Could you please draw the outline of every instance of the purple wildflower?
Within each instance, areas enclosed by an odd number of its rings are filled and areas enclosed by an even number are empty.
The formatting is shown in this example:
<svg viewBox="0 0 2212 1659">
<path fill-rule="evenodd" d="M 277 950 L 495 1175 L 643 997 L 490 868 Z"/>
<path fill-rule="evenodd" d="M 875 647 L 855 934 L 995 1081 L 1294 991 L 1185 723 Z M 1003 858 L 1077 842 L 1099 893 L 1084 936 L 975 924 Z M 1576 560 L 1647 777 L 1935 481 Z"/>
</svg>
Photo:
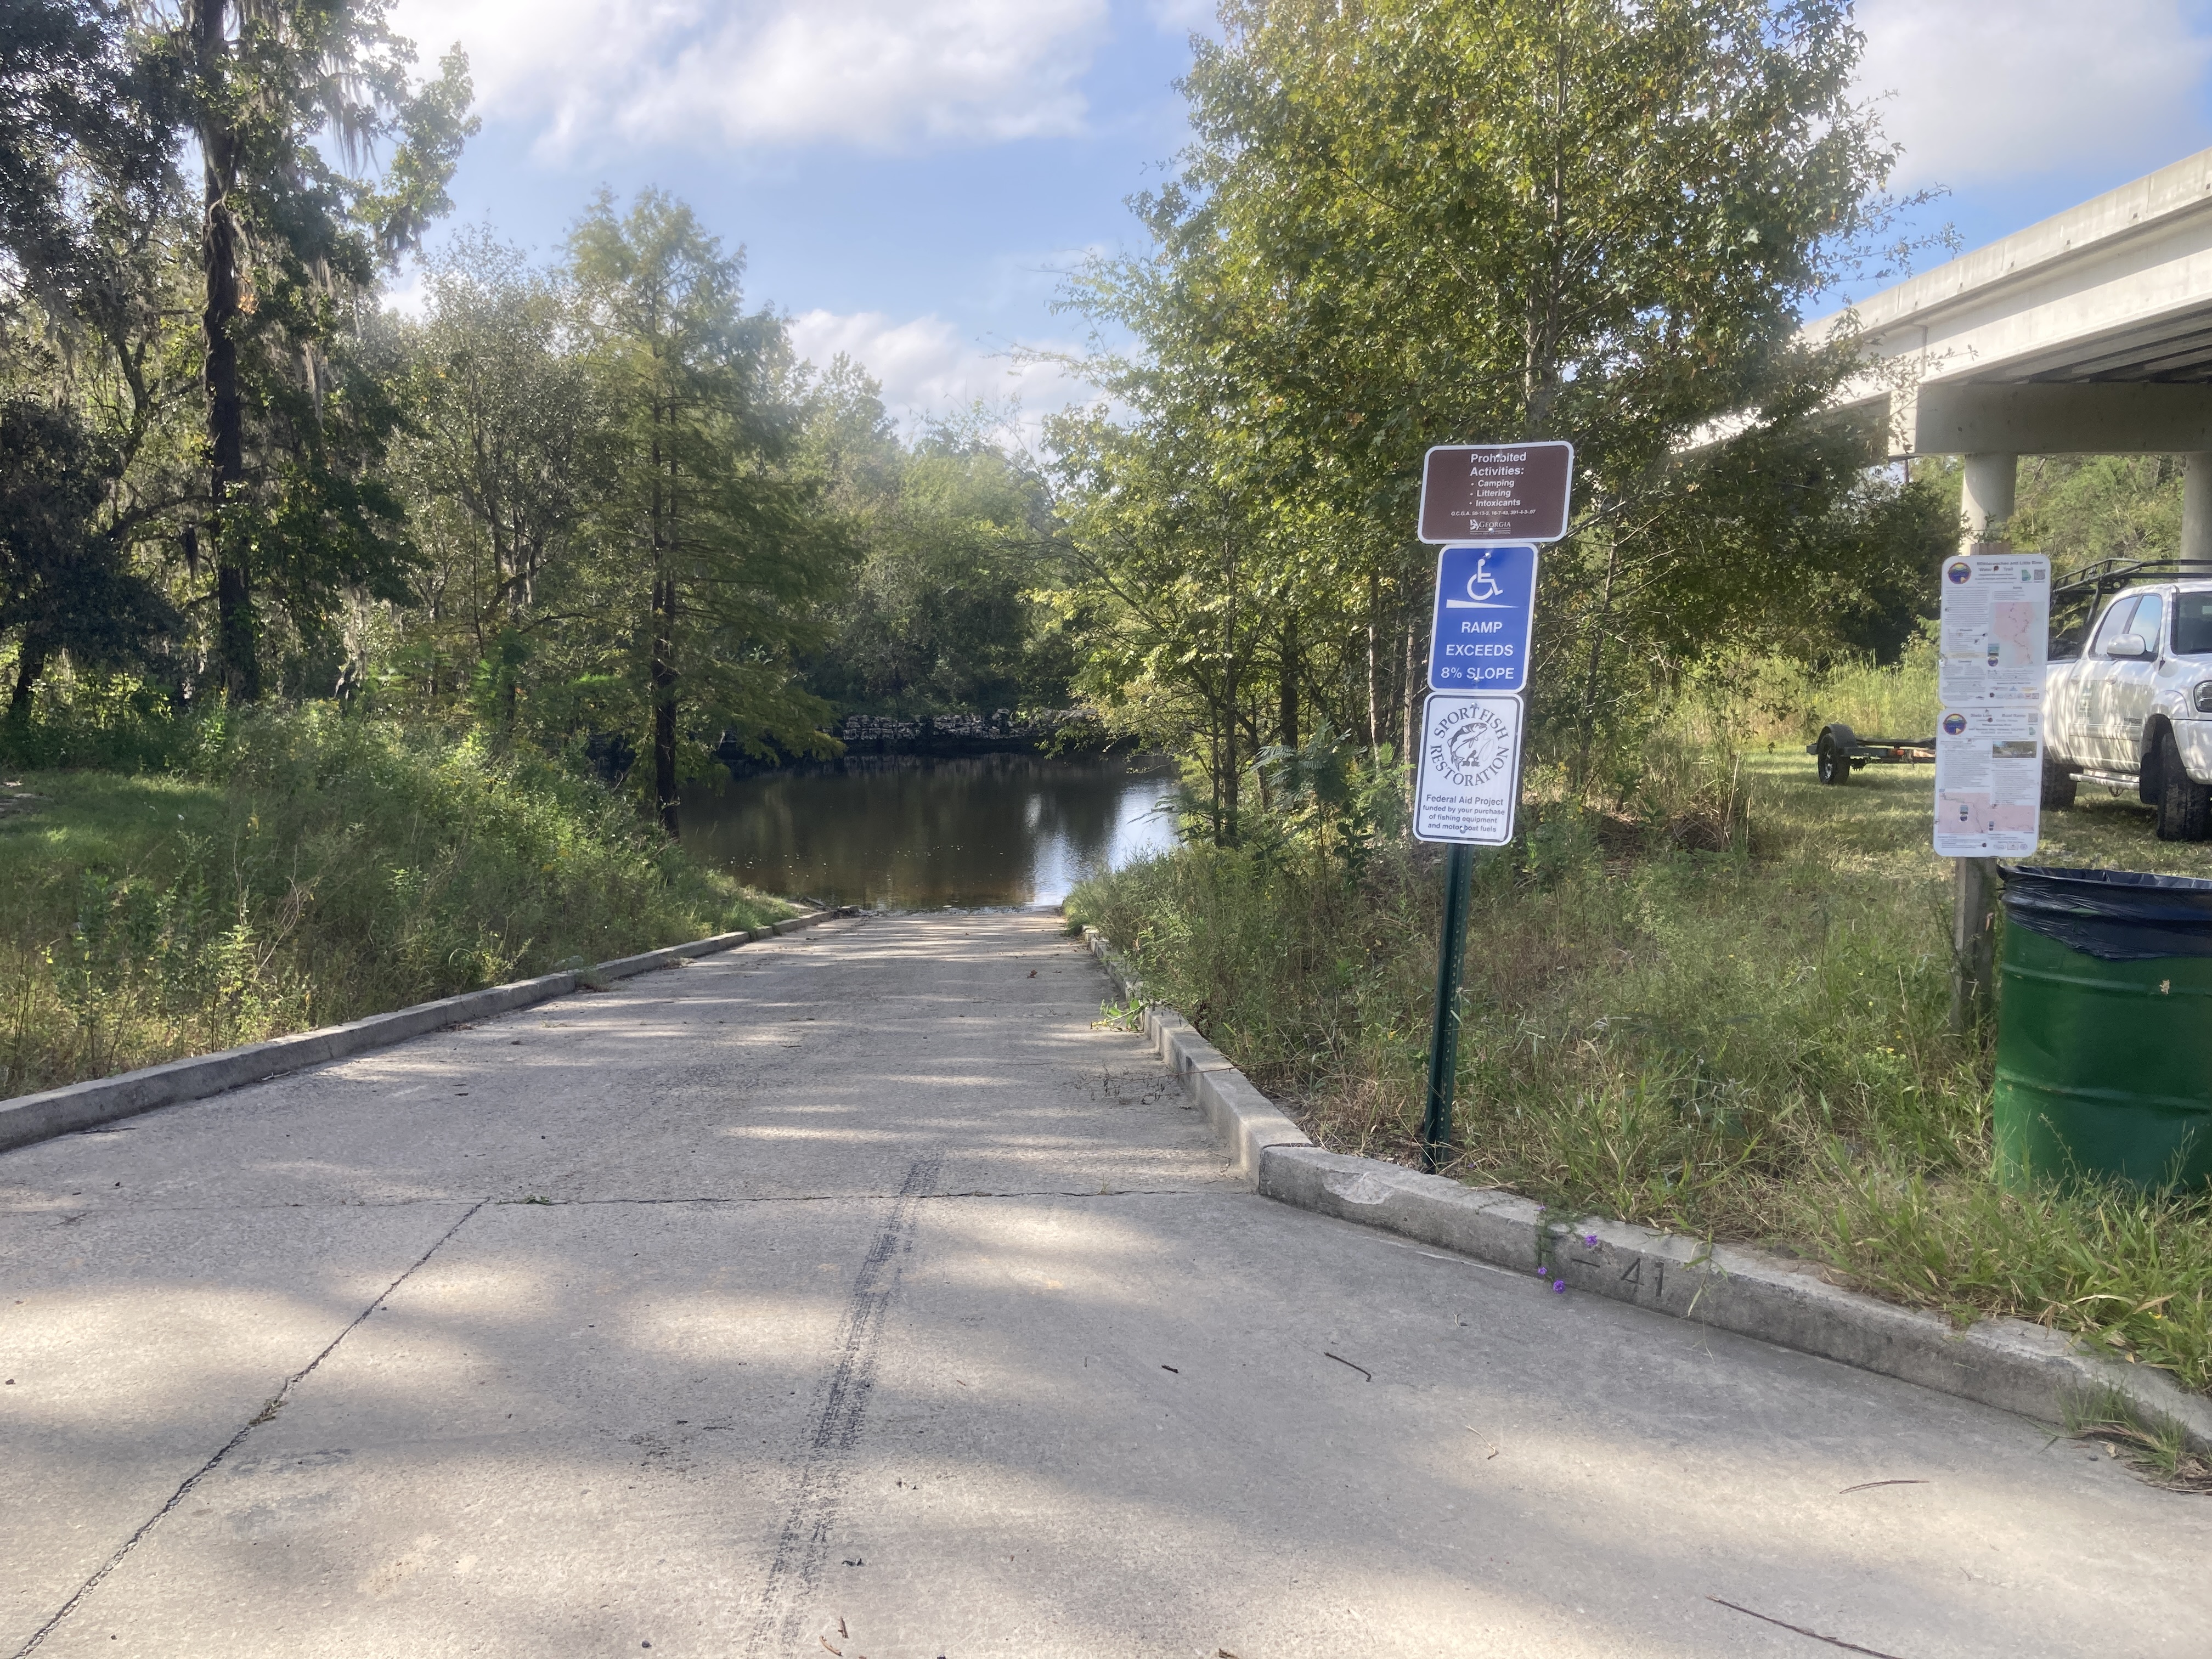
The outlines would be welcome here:
<svg viewBox="0 0 2212 1659">
<path fill-rule="evenodd" d="M 1566 1288 L 1564 1279 L 1553 1280 L 1552 1287 L 1555 1293 L 1563 1293 Z"/>
<path fill-rule="evenodd" d="M 1591 1234 L 1584 1236 L 1583 1242 L 1586 1247 L 1595 1248 L 1598 1245 L 1599 1240 L 1596 1235 Z"/>
</svg>

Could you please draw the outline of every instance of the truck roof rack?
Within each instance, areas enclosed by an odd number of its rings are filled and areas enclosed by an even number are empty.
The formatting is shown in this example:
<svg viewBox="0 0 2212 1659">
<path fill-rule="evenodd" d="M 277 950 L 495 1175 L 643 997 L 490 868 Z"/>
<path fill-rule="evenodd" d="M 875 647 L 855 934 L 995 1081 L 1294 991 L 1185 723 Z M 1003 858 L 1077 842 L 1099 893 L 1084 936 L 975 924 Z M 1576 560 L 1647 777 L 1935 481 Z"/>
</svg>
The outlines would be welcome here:
<svg viewBox="0 0 2212 1659">
<path fill-rule="evenodd" d="M 2134 584 L 2161 579 L 2212 579 L 2212 562 L 2172 559 L 2135 559 L 2114 556 L 2097 560 L 2052 583 L 2051 597 L 2051 628 L 2049 659 L 2057 661 L 2077 658 L 2083 648 L 2088 628 L 2106 598 Z"/>
<path fill-rule="evenodd" d="M 2093 562 L 2051 585 L 2051 603 L 2054 610 L 2085 597 L 2098 599 L 2136 582 L 2164 577 L 2189 578 L 2212 578 L 2212 562 L 2172 559 L 2130 559 L 2114 556 Z"/>
</svg>

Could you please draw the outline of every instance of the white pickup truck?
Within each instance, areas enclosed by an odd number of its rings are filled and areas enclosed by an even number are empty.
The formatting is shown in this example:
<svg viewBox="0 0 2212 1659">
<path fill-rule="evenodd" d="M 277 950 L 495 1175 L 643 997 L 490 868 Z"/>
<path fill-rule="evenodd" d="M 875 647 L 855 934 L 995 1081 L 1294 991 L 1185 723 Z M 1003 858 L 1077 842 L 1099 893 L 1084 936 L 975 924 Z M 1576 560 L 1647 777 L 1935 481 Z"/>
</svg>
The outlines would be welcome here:
<svg viewBox="0 0 2212 1659">
<path fill-rule="evenodd" d="M 2212 580 L 2199 578 L 2129 585 L 2096 613 L 2078 656 L 2051 662 L 2046 671 L 2043 805 L 2047 809 L 2071 806 L 2080 781 L 2136 790 L 2141 800 L 2157 808 L 2157 836 L 2165 840 L 2203 840 L 2212 831 Z"/>
</svg>

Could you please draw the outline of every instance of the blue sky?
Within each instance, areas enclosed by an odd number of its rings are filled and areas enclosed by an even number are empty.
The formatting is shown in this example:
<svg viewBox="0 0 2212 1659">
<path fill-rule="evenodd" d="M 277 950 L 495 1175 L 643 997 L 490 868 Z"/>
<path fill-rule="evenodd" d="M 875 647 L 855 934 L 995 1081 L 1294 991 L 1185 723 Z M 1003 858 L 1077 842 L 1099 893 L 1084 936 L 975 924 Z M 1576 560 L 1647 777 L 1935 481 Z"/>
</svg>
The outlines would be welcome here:
<svg viewBox="0 0 2212 1659">
<path fill-rule="evenodd" d="M 799 349 L 819 362 L 846 349 L 882 380 L 892 410 L 913 419 L 982 397 L 1018 396 L 1030 421 L 1085 392 L 1049 364 L 1009 373 L 1008 347 L 1078 344 L 1080 323 L 1050 310 L 1057 276 L 1090 249 L 1133 246 L 1139 234 L 1123 200 L 1158 183 L 1183 138 L 1182 108 L 1171 84 L 1188 63 L 1188 33 L 1209 20 L 1202 0 L 398 0 L 394 19 L 431 60 L 458 38 L 471 55 L 484 123 L 454 182 L 459 220 L 489 222 L 509 240 L 550 255 L 583 203 L 603 184 L 624 195 L 651 183 L 680 194 L 727 243 L 747 248 L 750 295 L 789 313 Z M 1887 94 L 1885 124 L 1906 149 L 1899 187 L 1948 186 L 1921 228 L 1953 223 L 1971 249 L 2212 143 L 2212 0 L 1861 0 L 1865 94 Z"/>
</svg>

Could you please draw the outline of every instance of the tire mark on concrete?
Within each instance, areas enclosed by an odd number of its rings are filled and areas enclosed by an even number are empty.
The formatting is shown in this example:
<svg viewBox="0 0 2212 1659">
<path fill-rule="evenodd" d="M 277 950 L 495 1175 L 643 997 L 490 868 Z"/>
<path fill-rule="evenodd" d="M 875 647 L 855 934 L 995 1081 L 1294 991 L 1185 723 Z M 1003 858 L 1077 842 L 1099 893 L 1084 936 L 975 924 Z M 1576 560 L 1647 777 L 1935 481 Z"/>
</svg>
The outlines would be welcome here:
<svg viewBox="0 0 2212 1659">
<path fill-rule="evenodd" d="M 835 1348 L 836 1364 L 820 1396 L 792 1503 L 768 1571 L 749 1651 L 756 1655 L 790 1651 L 829 1554 L 830 1534 L 839 1517 L 852 1453 L 858 1443 L 874 1376 L 880 1335 L 909 1250 L 922 1200 L 931 1196 L 942 1160 L 933 1157 L 915 1161 L 856 1274 Z"/>
<path fill-rule="evenodd" d="M 168 1499 L 131 1534 L 101 1566 L 17 1650 L 11 1659 L 24 1659 L 41 1644 L 194 1488 L 247 1438 L 257 1427 L 274 1419 L 309 1376 L 409 1279 L 429 1261 L 489 1200 L 480 1200 L 472 1205 L 305 1365 L 287 1377 L 278 1391 L 198 1469 L 187 1476 Z"/>
</svg>

